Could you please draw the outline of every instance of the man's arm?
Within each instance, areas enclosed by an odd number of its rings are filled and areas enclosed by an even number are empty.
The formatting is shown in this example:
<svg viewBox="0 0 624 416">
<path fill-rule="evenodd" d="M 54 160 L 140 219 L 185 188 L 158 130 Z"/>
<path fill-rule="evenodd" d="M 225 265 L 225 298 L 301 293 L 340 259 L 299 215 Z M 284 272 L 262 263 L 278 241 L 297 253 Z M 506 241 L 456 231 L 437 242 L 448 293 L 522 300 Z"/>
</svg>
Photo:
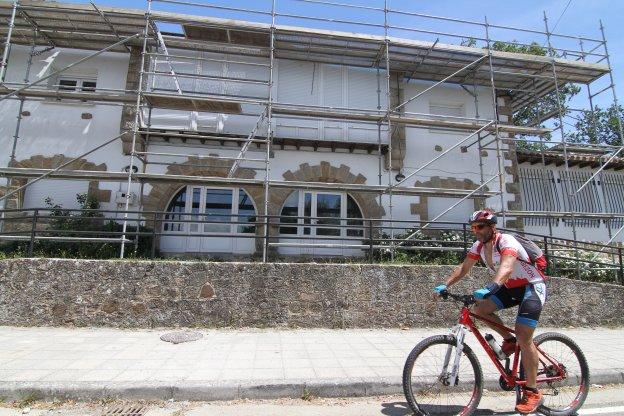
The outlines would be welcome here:
<svg viewBox="0 0 624 416">
<path fill-rule="evenodd" d="M 445 284 L 449 287 L 451 286 L 464 277 L 468 274 L 471 269 L 478 261 L 467 256 L 462 263 L 462 264 L 455 269 L 446 280 Z"/>
<path fill-rule="evenodd" d="M 434 290 L 433 298 L 437 299 L 446 288 L 452 285 L 456 282 L 462 278 L 467 275 L 471 268 L 476 264 L 477 260 L 470 257 L 472 256 L 467 256 L 464 260 L 462 264 L 456 268 L 446 280 L 444 284 L 437 286 Z"/>
</svg>

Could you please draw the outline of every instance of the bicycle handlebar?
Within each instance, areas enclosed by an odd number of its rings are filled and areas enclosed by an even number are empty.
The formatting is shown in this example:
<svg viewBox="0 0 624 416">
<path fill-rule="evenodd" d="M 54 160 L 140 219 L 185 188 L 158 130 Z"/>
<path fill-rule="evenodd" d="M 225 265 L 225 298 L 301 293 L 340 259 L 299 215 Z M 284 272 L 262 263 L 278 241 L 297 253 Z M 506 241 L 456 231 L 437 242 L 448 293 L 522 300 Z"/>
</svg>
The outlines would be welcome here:
<svg viewBox="0 0 624 416">
<path fill-rule="evenodd" d="M 446 300 L 450 297 L 452 300 L 460 302 L 464 304 L 464 306 L 468 306 L 472 305 L 476 303 L 476 300 L 473 295 L 459 295 L 453 294 L 447 291 L 448 290 L 443 290 L 440 294 L 441 297 L 445 300 Z"/>
</svg>

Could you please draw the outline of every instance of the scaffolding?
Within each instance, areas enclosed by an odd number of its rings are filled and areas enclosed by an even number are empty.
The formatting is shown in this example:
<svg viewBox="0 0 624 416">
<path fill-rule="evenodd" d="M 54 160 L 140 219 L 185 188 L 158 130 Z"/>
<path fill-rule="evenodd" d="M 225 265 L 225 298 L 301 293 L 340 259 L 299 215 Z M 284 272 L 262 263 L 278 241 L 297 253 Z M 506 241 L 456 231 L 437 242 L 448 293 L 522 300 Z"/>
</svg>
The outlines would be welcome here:
<svg viewBox="0 0 624 416">
<path fill-rule="evenodd" d="M 0 18 L 6 19 L 8 25 L 0 30 L 4 45 L 0 70 L 0 101 L 17 99 L 21 102 L 13 145 L 12 161 L 19 141 L 22 106 L 25 100 L 64 99 L 135 108 L 132 128 L 54 169 L 42 170 L 9 166 L 0 168 L 0 176 L 7 178 L 7 191 L 0 202 L 43 178 L 121 181 L 126 183 L 123 231 L 119 239 L 121 257 L 125 256 L 132 186 L 139 183 L 141 201 L 144 184 L 159 182 L 252 186 L 264 188 L 263 261 L 268 259 L 269 247 L 281 244 L 270 241 L 269 195 L 272 189 L 335 189 L 334 183 L 275 180 L 270 177 L 274 149 L 301 139 L 276 136 L 274 118 L 281 117 L 297 120 L 333 120 L 376 125 L 378 143 L 348 143 L 378 154 L 378 184 L 341 184 L 342 190 L 377 194 L 380 204 L 388 207 L 392 252 L 413 236 L 394 242 L 393 195 L 451 196 L 460 199 L 441 214 L 419 228 L 425 228 L 469 198 L 498 198 L 502 219 L 531 217 L 537 214 L 506 209 L 504 151 L 513 151 L 518 141 L 541 144 L 542 160 L 547 152 L 544 137 L 559 132 L 566 172 L 570 157 L 565 129 L 567 109 L 560 98 L 564 84 L 586 84 L 590 108 L 581 111 L 595 113 L 595 97 L 610 90 L 616 109 L 618 104 L 604 29 L 600 22 L 600 39 L 551 32 L 544 13 L 544 30 L 526 29 L 477 21 L 436 16 L 395 9 L 385 0 L 375 6 L 320 0 L 265 0 L 255 3 L 258 9 L 235 7 L 235 3 L 177 0 L 146 0 L 144 10 L 18 0 L 12 2 L 0 1 Z M 279 102 L 274 94 L 276 61 L 290 60 L 368 69 L 377 73 L 377 108 L 340 108 Z M 38 87 L 47 80 L 107 51 L 123 53 L 141 52 L 136 89 L 100 89 L 93 91 L 68 91 Z M 150 151 L 153 137 L 191 139 L 206 143 L 232 143 L 240 147 L 237 157 L 205 157 L 231 162 L 226 177 L 149 173 L 146 166 L 159 163 L 152 157 L 165 156 L 177 158 L 203 157 L 183 153 Z M 480 180 L 477 188 L 472 190 L 403 186 L 406 181 L 459 147 L 463 149 L 478 145 Z M 394 160 L 396 149 L 393 133 L 399 127 L 452 130 L 466 135 L 450 148 L 404 176 Z M 152 129 L 152 112 L 163 109 L 248 116 L 256 121 L 247 135 L 230 135 Z M 474 97 L 476 117 L 457 117 L 407 111 L 407 106 L 442 84 L 458 85 Z M 62 169 L 71 163 L 128 136 L 130 164 L 126 172 L 97 172 Z M 85 57 L 34 81 L 28 81 L 33 57 L 61 47 L 94 51 Z M 267 77 L 257 79 L 226 74 L 218 75 L 175 71 L 172 60 L 191 62 L 212 61 L 265 68 Z M 514 112 L 539 104 L 540 100 L 554 93 L 557 108 L 520 127 L 501 117 L 499 104 L 503 93 Z M 255 96 L 184 89 L 189 81 L 261 86 L 267 93 Z M 31 46 L 24 83 L 4 82 L 13 44 Z M 545 56 L 498 51 L 494 44 L 502 42 L 528 48 L 535 46 L 495 36 L 493 32 L 507 36 L 524 35 L 544 40 Z M 391 94 L 393 78 L 409 83 L 411 79 L 430 82 L 428 88 L 398 103 Z M 293 5 L 321 7 L 362 15 L 360 19 L 339 19 L 291 12 Z M 569 194 L 573 198 L 620 155 L 624 142 L 617 146 L 603 146 L 605 158 L 600 168 L 580 187 Z M 485 87 L 491 90 L 492 119 L 479 117 L 477 87 Z M 482 150 L 493 150 L 496 155 L 496 174 L 485 177 Z M 241 167 L 264 172 L 264 180 L 235 177 Z M 593 93 L 591 85 L 608 73 L 610 84 Z M 468 28 L 465 32 L 436 30 L 440 23 Z M 10 178 L 32 178 L 26 185 L 12 189 Z M 248 20 L 213 17 L 222 13 L 252 17 Z M 172 81 L 173 88 L 156 88 L 156 79 Z M 191 9 L 193 14 L 168 12 L 170 6 Z M 581 212 L 569 212 L 576 241 L 575 217 L 587 216 Z M 249 157 L 249 149 L 255 145 L 264 158 Z M 556 117 L 554 129 L 541 127 L 542 123 Z M 433 37 L 429 42 L 395 35 Z M 213 53 L 223 54 L 224 60 L 204 56 Z M 346 146 L 336 141 L 315 146 Z M 578 47 L 556 45 L 562 43 L 578 42 Z M 171 25 L 181 29 L 178 33 L 165 30 Z M 557 212 L 541 212 L 536 215 L 549 216 Z M 333 30 L 334 26 L 348 28 L 344 31 Z M 618 118 L 619 137 L 624 139 Z M 492 183 L 498 184 L 493 191 L 487 189 Z M 418 23 L 405 26 L 405 19 Z M 624 226 L 615 233 L 612 239 L 624 230 Z"/>
</svg>

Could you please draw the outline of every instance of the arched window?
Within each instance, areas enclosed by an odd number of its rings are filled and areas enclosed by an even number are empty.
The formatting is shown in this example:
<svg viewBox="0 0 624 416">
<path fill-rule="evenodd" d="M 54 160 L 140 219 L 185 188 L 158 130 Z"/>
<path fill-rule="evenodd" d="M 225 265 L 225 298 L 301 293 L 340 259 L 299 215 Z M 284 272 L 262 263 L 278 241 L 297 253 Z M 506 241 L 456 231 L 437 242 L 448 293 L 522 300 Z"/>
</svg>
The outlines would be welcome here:
<svg viewBox="0 0 624 416">
<path fill-rule="evenodd" d="M 252 198 L 241 188 L 210 188 L 198 186 L 188 186 L 181 189 L 172 199 L 168 206 L 163 229 L 171 232 L 207 234 L 205 233 L 255 233 L 256 210 Z"/>
<path fill-rule="evenodd" d="M 362 228 L 347 228 L 343 226 L 362 226 L 364 222 L 360 220 L 363 216 L 361 210 L 353 197 L 345 193 L 295 191 L 286 200 L 281 211 L 280 224 L 280 234 L 289 235 L 340 237 L 363 237 L 364 233 Z"/>
</svg>

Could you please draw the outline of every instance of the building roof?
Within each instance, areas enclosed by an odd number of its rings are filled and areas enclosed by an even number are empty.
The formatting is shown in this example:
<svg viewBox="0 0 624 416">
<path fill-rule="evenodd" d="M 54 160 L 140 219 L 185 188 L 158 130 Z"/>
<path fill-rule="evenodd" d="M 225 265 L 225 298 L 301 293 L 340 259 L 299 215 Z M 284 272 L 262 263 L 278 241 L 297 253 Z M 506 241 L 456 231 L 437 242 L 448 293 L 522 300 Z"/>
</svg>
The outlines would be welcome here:
<svg viewBox="0 0 624 416">
<path fill-rule="evenodd" d="M 596 147 L 578 146 L 572 145 L 567 146 L 566 150 L 568 162 L 568 166 L 599 168 L 610 159 L 613 154 L 612 150 Z M 529 163 L 532 165 L 539 164 L 561 166 L 565 164 L 565 157 L 562 145 L 557 145 L 552 148 L 545 150 L 532 150 L 520 149 L 516 150 L 517 158 L 518 163 Z M 624 157 L 614 157 L 604 169 L 610 169 L 619 170 L 624 169 Z"/>
<path fill-rule="evenodd" d="M 38 44 L 77 49 L 100 50 L 126 37 L 142 33 L 145 26 L 145 10 L 21 0 L 12 43 L 30 45 L 34 26 L 39 29 Z M 385 70 L 385 37 L 366 34 L 281 25 L 276 25 L 275 38 L 275 57 L 281 58 L 373 68 L 379 67 Z M 155 23 L 181 24 L 184 33 L 163 33 L 168 48 L 224 52 L 263 57 L 269 57 L 270 25 L 246 21 L 154 11 L 151 18 Z M 487 49 L 421 41 L 392 37 L 389 39 L 390 69 L 408 74 L 413 79 L 436 81 L 442 80 L 472 62 L 476 62 L 470 68 L 450 78 L 447 82 L 491 85 Z M 512 108 L 517 109 L 528 104 L 537 96 L 542 96 L 554 90 L 555 84 L 552 75 L 552 57 L 493 51 L 492 64 L 497 88 L 511 91 Z M 610 71 L 606 64 L 554 58 L 558 82 L 590 83 Z M 7 22 L 12 12 L 12 1 L 0 0 L 0 18 Z M 9 26 L 5 24 L 0 30 L 0 37 L 4 43 Z M 128 45 L 140 46 L 143 39 L 135 38 Z M 128 52 L 124 45 L 114 51 Z M 155 40 L 150 38 L 149 43 L 155 46 Z"/>
</svg>

